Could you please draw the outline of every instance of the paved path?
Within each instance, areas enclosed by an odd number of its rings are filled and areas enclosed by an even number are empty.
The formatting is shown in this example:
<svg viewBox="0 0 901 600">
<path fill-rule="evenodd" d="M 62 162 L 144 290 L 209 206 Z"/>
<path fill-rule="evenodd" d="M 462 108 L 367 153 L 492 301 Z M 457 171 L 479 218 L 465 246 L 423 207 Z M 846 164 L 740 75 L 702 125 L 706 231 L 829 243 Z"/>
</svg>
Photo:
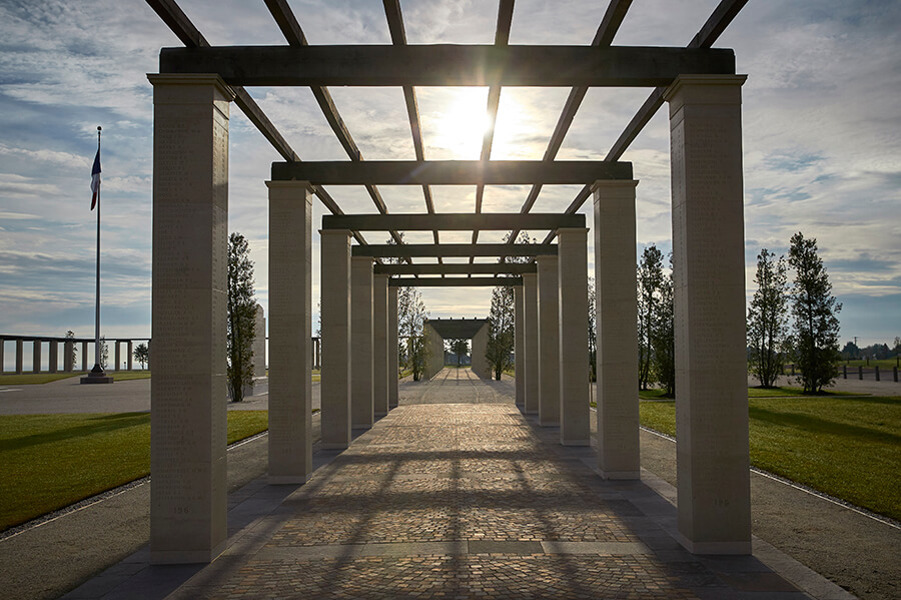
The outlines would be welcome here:
<svg viewBox="0 0 901 600">
<path fill-rule="evenodd" d="M 522 416 L 511 401 L 508 382 L 482 383 L 467 373 L 449 369 L 431 384 L 403 385 L 401 405 L 359 437 L 343 453 L 316 451 L 318 470 L 305 486 L 266 486 L 260 478 L 231 497 L 229 548 L 210 566 L 148 567 L 146 548 L 74 591 L 69 598 L 266 598 L 810 598 L 756 557 L 709 558 L 687 554 L 672 538 L 676 511 L 654 488 L 671 493 L 671 487 L 648 472 L 646 482 L 605 482 L 594 474 L 592 449 L 560 447 L 556 428 L 540 428 Z M 841 598 L 841 591 L 824 582 L 819 598 Z M 767 562 L 783 567 L 794 563 L 774 550 Z"/>
</svg>

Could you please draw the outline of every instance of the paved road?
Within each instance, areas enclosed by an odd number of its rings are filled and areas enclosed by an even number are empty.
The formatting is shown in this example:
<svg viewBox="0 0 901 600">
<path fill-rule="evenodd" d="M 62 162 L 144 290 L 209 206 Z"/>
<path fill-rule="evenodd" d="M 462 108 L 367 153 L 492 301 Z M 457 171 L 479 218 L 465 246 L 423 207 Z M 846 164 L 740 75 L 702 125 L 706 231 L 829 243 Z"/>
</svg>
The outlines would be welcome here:
<svg viewBox="0 0 901 600">
<path fill-rule="evenodd" d="M 19 414 L 96 413 L 137 412 L 150 410 L 150 379 L 125 381 L 104 385 L 81 385 L 78 376 L 40 385 L 0 386 L 0 415 Z M 241 403 L 228 403 L 229 410 L 268 410 L 268 393 L 247 398 Z M 313 408 L 320 408 L 319 382 L 313 382 Z"/>
</svg>

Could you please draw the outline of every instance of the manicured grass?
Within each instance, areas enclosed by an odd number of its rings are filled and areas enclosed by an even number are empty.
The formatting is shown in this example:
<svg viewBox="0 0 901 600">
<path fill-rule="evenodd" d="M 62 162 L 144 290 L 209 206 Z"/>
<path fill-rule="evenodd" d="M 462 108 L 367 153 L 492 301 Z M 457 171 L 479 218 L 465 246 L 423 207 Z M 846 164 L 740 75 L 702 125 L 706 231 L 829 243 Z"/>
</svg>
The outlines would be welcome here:
<svg viewBox="0 0 901 600">
<path fill-rule="evenodd" d="M 844 361 L 839 361 L 837 364 L 838 369 L 841 370 L 842 365 L 847 365 L 850 371 L 852 367 L 856 370 L 857 366 L 862 366 L 866 369 L 867 367 L 871 368 L 878 365 L 882 371 L 884 369 L 890 373 L 893 366 L 898 366 L 898 361 L 894 358 L 889 359 L 870 359 L 868 365 L 866 359 L 859 359 Z"/>
<path fill-rule="evenodd" d="M 0 375 L 0 386 L 9 385 L 32 385 L 48 383 L 54 381 L 83 375 L 82 373 L 66 372 L 62 373 L 42 373 L 10 374 Z"/>
<path fill-rule="evenodd" d="M 13 415 L 0 417 L 0 531 L 149 474 L 150 464 L 150 413 L 101 414 Z M 266 430 L 268 426 L 268 411 L 228 411 L 228 444 Z"/>
<path fill-rule="evenodd" d="M 639 398 L 649 400 L 663 400 L 667 399 L 664 394 L 665 394 L 665 390 L 656 388 L 654 388 L 647 390 L 639 390 Z"/>
<path fill-rule="evenodd" d="M 151 378 L 151 371 L 147 370 L 138 370 L 136 371 L 129 371 L 107 372 L 107 374 L 112 376 L 116 382 L 123 381 L 147 379 Z"/>
<path fill-rule="evenodd" d="M 748 392 L 749 398 L 795 397 L 800 396 L 804 396 L 802 387 L 781 386 L 780 387 L 770 388 L 752 387 L 748 388 Z M 846 392 L 826 389 L 821 393 L 816 396 L 861 396 L 861 394 L 852 392 Z"/>
<path fill-rule="evenodd" d="M 901 397 L 855 397 L 805 397 L 801 398 L 752 398 L 749 402 L 751 463 L 755 466 L 895 519 L 901 520 L 901 449 Z M 641 402 L 641 425 L 675 436 L 675 402 Z"/>
</svg>

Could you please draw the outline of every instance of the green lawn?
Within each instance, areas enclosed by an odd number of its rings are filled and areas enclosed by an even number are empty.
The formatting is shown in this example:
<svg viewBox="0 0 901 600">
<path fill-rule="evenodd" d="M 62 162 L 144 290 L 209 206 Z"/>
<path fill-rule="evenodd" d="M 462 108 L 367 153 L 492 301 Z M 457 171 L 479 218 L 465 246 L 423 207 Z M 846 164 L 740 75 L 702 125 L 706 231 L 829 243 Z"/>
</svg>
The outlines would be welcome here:
<svg viewBox="0 0 901 600">
<path fill-rule="evenodd" d="M 753 398 L 749 399 L 751 461 L 753 465 L 895 519 L 901 518 L 901 397 L 884 398 L 876 397 L 804 397 L 800 398 Z M 675 436 L 675 404 L 671 402 L 640 402 L 641 425 Z"/>
<path fill-rule="evenodd" d="M 42 384 L 83 375 L 80 373 L 74 373 L 67 372 L 63 373 L 40 373 L 34 374 L 30 373 L 20 374 L 8 374 L 0 375 L 0 386 L 7 385 L 25 385 Z"/>
<path fill-rule="evenodd" d="M 19 415 L 0 416 L 0 531 L 7 528 L 149 474 L 150 460 L 150 413 L 97 414 Z M 266 430 L 268 426 L 268 411 L 228 411 L 228 443 L 233 442 Z"/>
</svg>

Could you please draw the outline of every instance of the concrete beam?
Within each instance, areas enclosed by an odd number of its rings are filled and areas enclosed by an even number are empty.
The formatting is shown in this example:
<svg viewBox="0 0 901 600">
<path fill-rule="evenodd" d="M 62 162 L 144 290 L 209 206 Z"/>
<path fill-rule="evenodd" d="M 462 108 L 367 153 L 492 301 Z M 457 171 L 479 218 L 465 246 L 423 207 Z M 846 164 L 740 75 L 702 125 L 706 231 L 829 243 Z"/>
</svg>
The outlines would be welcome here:
<svg viewBox="0 0 901 600">
<path fill-rule="evenodd" d="M 459 257 L 478 256 L 482 257 L 503 256 L 524 256 L 557 255 L 557 245 L 519 244 L 410 244 L 401 245 L 387 244 L 381 245 L 371 244 L 363 246 L 354 246 L 352 250 L 353 256 L 386 257 Z"/>
<path fill-rule="evenodd" d="M 481 263 L 469 264 L 449 263 L 447 264 L 424 264 L 402 265 L 395 264 L 375 265 L 374 270 L 375 274 L 402 275 L 423 275 L 428 274 L 437 275 L 460 274 L 465 275 L 512 274 L 535 273 L 538 267 L 533 263 Z"/>
<path fill-rule="evenodd" d="M 448 278 L 393 278 L 389 280 L 389 287 L 485 287 L 508 286 L 517 286 L 522 285 L 523 281 L 522 277 L 517 277 L 470 277 Z"/>
<path fill-rule="evenodd" d="M 389 214 L 323 215 L 322 220 L 322 229 L 346 229 L 364 231 L 415 230 L 431 230 L 435 229 L 454 231 L 477 230 L 505 230 L 513 227 L 532 230 L 555 229 L 562 227 L 585 227 L 585 215 L 581 214 L 532 213 L 528 214 L 512 213 L 491 213 L 485 214 L 463 213 L 442 213 L 440 214 Z"/>
<path fill-rule="evenodd" d="M 735 59 L 733 50 L 660 47 L 526 46 L 460 45 L 441 44 L 433 45 L 239 46 L 179 48 L 163 48 L 160 53 L 160 72 L 181 74 L 218 73 L 229 85 L 254 86 L 569 86 L 654 87 L 668 85 L 680 74 L 735 74 Z"/>
</svg>

